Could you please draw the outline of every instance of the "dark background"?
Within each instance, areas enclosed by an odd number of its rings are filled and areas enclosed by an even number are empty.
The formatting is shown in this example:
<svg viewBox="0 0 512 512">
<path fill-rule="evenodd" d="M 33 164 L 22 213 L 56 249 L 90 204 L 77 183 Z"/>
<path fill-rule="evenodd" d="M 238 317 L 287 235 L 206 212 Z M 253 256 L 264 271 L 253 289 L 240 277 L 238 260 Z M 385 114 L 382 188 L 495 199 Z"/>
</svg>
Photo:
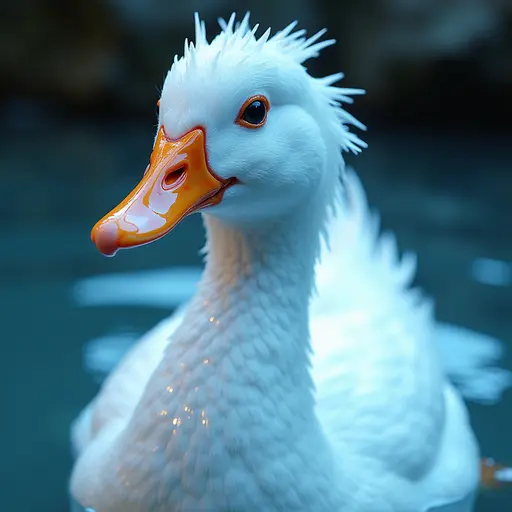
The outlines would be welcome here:
<svg viewBox="0 0 512 512">
<path fill-rule="evenodd" d="M 193 13 L 196 9 L 207 22 L 210 36 L 217 31 L 216 17 L 252 11 L 252 22 L 278 30 L 294 19 L 311 32 L 326 26 L 340 44 L 324 51 L 320 59 L 307 63 L 314 76 L 344 71 L 346 87 L 363 87 L 369 92 L 349 110 L 370 127 L 365 137 L 371 147 L 359 157 L 349 159 L 361 176 L 372 202 L 382 213 L 384 226 L 396 231 L 401 247 L 419 252 L 418 283 L 436 298 L 438 318 L 499 337 L 508 347 L 512 341 L 512 289 L 509 283 L 484 284 L 472 278 L 472 265 L 477 258 L 492 258 L 512 265 L 512 0 L 257 0 L 202 0 L 186 2 L 167 0 L 18 0 L 0 5 L 0 134 L 0 217 L 4 222 L 0 235 L 0 314 L 5 426 L 0 464 L 0 509 L 9 512 L 58 512 L 67 510 L 67 480 L 72 462 L 68 438 L 69 424 L 98 388 L 82 367 L 82 347 L 89 339 L 126 326 L 142 333 L 168 312 L 159 309 L 113 308 L 78 309 L 69 292 L 78 277 L 114 271 L 158 268 L 174 264 L 198 264 L 203 235 L 198 217 L 187 219 L 172 238 L 109 260 L 100 256 L 89 241 L 89 228 L 135 184 L 146 166 L 154 135 L 158 89 L 175 53 L 181 53 L 184 38 L 193 35 Z M 492 407 L 469 405 L 483 452 L 512 464 L 510 392 L 500 404 Z M 511 494 L 484 495 L 479 504 L 479 511 L 499 512 L 512 509 Z"/>
</svg>

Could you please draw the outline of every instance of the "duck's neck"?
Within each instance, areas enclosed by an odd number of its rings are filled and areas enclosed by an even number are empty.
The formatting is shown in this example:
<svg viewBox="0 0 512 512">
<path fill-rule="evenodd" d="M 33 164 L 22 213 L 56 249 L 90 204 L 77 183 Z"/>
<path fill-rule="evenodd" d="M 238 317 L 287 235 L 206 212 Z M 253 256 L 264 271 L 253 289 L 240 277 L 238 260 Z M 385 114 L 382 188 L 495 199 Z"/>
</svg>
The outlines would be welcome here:
<svg viewBox="0 0 512 512">
<path fill-rule="evenodd" d="M 318 247 L 318 227 L 313 224 L 311 214 L 304 212 L 270 225 L 241 230 L 229 226 L 217 219 L 209 217 L 205 218 L 207 233 L 206 268 L 196 296 L 191 303 L 187 316 L 168 349 L 169 371 L 174 373 L 177 358 L 183 364 L 182 369 L 193 374 L 202 372 L 212 375 L 220 391 L 243 387 L 258 389 L 264 394 L 282 395 L 283 400 L 288 397 L 288 407 L 297 409 L 294 413 L 303 416 L 313 411 L 312 385 L 309 373 L 309 301 L 314 279 L 314 264 Z M 182 385 L 193 385 L 183 374 Z"/>
<path fill-rule="evenodd" d="M 121 460 L 119 478 L 130 482 L 135 478 L 161 481 L 161 473 L 166 475 L 166 488 L 180 490 L 184 481 L 196 491 L 204 492 L 213 503 L 224 498 L 207 487 L 212 482 L 225 479 L 228 468 L 250 467 L 252 483 L 266 489 L 266 466 L 279 455 L 294 457 L 290 475 L 298 481 L 320 472 L 328 475 L 331 462 L 322 432 L 314 411 L 313 386 L 309 370 L 309 300 L 313 284 L 314 265 L 319 241 L 311 210 L 262 229 L 236 230 L 218 220 L 206 219 L 208 235 L 206 268 L 198 292 L 189 305 L 181 325 L 174 334 L 161 362 L 152 375 L 131 420 L 118 440 L 116 457 Z M 324 492 L 312 487 L 309 501 Z M 143 475 L 140 460 L 145 460 Z"/>
</svg>

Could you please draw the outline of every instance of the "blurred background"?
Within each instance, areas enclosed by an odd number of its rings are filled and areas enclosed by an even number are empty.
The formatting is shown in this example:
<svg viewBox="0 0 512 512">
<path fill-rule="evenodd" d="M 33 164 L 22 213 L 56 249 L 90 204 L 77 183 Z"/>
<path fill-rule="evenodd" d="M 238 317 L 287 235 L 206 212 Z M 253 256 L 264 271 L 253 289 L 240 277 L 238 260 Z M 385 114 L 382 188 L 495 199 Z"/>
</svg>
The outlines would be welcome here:
<svg viewBox="0 0 512 512">
<path fill-rule="evenodd" d="M 369 126 L 367 151 L 355 158 L 349 157 L 365 184 L 372 205 L 381 211 L 384 227 L 395 230 L 401 248 L 416 250 L 419 258 L 418 284 L 435 298 L 438 319 L 495 337 L 506 350 L 499 365 L 512 369 L 512 0 L 194 0 L 187 2 L 161 0 L 17 0 L 0 6 L 0 122 L 1 216 L 7 223 L 0 233 L 0 291 L 2 334 L 0 345 L 4 379 L 4 442 L 0 464 L 0 508 L 8 512 L 63 512 L 68 509 L 67 482 L 72 463 L 68 425 L 98 390 L 98 379 L 84 368 L 84 351 L 91 339 L 141 334 L 169 312 L 168 304 L 137 306 L 124 303 L 83 307 L 73 291 L 82 278 L 112 273 L 164 268 L 176 265 L 199 266 L 203 234 L 199 216 L 191 217 L 171 237 L 135 251 L 125 251 L 114 260 L 103 258 L 88 239 L 91 226 L 132 188 L 146 167 L 153 140 L 159 87 L 175 53 L 182 53 L 184 38 L 193 35 L 193 13 L 196 9 L 206 21 L 210 36 L 217 30 L 216 17 L 252 11 L 252 22 L 278 30 L 296 18 L 310 32 L 325 27 L 339 42 L 307 67 L 316 76 L 342 71 L 346 74 L 345 87 L 364 87 L 368 92 L 349 110 Z M 506 392 L 494 405 L 468 404 L 483 452 L 512 465 L 512 392 Z M 481 496 L 477 510 L 493 512 L 512 510 L 512 494 L 503 492 Z"/>
</svg>

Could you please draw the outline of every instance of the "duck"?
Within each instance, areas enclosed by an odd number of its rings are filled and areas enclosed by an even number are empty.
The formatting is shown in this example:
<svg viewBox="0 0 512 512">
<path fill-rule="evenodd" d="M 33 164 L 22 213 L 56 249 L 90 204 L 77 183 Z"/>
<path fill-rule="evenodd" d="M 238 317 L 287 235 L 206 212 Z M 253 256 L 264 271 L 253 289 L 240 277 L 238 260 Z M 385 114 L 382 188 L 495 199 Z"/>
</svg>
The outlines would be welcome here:
<svg viewBox="0 0 512 512">
<path fill-rule="evenodd" d="M 314 316 L 311 301 L 322 272 L 315 272 L 317 261 L 330 242 L 350 249 L 350 239 L 328 240 L 329 228 L 343 201 L 346 173 L 343 152 L 358 153 L 367 146 L 353 130 L 366 128 L 343 107 L 363 90 L 337 87 L 341 74 L 314 79 L 303 64 L 336 41 L 323 38 L 325 29 L 308 38 L 295 22 L 271 36 L 270 29 L 257 37 L 258 25 L 251 27 L 248 14 L 240 22 L 220 20 L 221 32 L 209 43 L 204 22 L 195 15 L 195 42 L 185 41 L 183 57 L 176 57 L 165 79 L 159 103 L 158 127 L 149 164 L 141 181 L 127 197 L 92 228 L 92 239 L 101 253 L 112 257 L 118 250 L 144 245 L 167 235 L 187 216 L 199 211 L 206 229 L 205 268 L 191 301 L 149 333 L 127 354 L 74 424 L 73 443 L 76 458 L 70 481 L 70 492 L 76 502 L 99 512 L 240 511 L 289 511 L 470 512 L 473 508 L 481 471 L 479 449 L 463 400 L 447 377 L 432 339 L 432 303 L 408 284 L 412 266 L 406 261 L 391 275 L 371 274 L 376 278 L 358 296 L 360 301 L 346 310 L 340 302 L 318 299 Z M 337 279 L 333 294 L 345 284 Z M 372 327 L 368 328 L 370 304 Z"/>
</svg>

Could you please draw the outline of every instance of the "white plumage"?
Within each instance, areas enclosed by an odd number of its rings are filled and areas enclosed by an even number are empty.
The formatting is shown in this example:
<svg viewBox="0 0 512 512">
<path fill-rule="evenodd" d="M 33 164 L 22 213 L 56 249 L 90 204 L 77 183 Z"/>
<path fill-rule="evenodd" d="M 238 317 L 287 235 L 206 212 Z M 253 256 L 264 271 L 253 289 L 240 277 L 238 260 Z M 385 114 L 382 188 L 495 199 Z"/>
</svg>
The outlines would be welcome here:
<svg viewBox="0 0 512 512">
<path fill-rule="evenodd" d="M 368 217 L 365 196 L 353 172 L 345 172 L 339 149 L 357 151 L 365 145 L 349 131 L 346 124 L 361 125 L 339 106 L 357 91 L 331 87 L 337 77 L 317 80 L 307 75 L 299 64 L 332 42 L 319 40 L 321 34 L 306 41 L 303 31 L 293 32 L 294 24 L 270 39 L 268 31 L 257 40 L 246 19 L 235 29 L 233 16 L 215 40 L 208 45 L 203 24 L 196 19 L 196 47 L 185 45 L 185 58 L 176 59 L 162 90 L 160 121 L 171 138 L 200 123 L 205 126 L 210 165 L 223 177 L 236 176 L 242 184 L 227 191 L 221 204 L 204 211 L 208 237 L 205 273 L 194 297 L 182 310 L 147 334 L 125 357 L 74 425 L 73 442 L 77 457 L 70 488 L 77 501 L 100 512 L 241 511 L 320 511 L 470 512 L 479 477 L 478 449 L 462 401 L 444 374 L 435 344 L 431 307 L 422 294 L 409 288 L 416 267 L 412 256 L 399 261 L 393 236 L 378 237 L 378 225 Z M 264 91 L 272 105 L 265 128 L 253 134 L 231 125 L 243 97 Z M 318 296 L 309 304 L 313 287 L 315 262 L 320 254 L 323 261 L 317 269 Z M 339 176 L 344 175 L 348 215 L 338 214 L 343 197 Z M 328 252 L 320 235 L 327 233 L 332 251 Z"/>
</svg>

